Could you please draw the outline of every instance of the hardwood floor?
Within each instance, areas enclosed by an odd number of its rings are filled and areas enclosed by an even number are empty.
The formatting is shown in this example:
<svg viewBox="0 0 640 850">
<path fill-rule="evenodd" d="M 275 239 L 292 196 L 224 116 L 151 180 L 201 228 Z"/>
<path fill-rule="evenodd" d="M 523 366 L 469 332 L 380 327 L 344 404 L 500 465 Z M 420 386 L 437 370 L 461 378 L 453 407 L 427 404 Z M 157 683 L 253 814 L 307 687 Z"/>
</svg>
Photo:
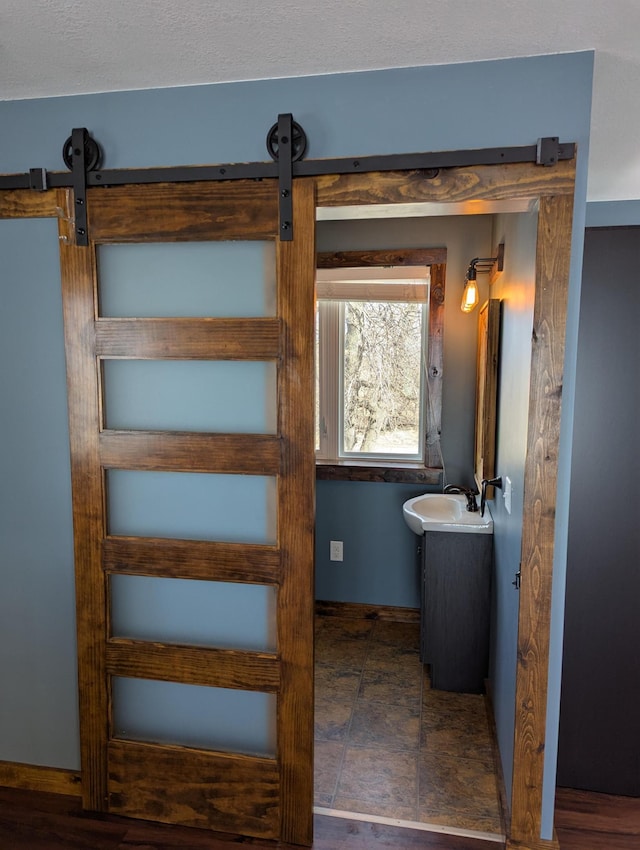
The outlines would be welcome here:
<svg viewBox="0 0 640 850">
<path fill-rule="evenodd" d="M 556 795 L 556 807 L 555 824 L 561 850 L 636 850 L 640 845 L 640 799 L 567 789 L 559 788 Z"/>
<path fill-rule="evenodd" d="M 46 793 L 0 788 L 0 849 L 5 850 L 181 850 L 237 850 L 239 845 L 256 848 L 288 848 L 294 850 L 292 845 L 250 839 L 193 829 L 161 825 L 111 816 L 92 815 L 81 812 L 79 798 Z M 463 837 L 405 829 L 371 823 L 316 816 L 313 850 L 433 850 L 501 850 L 502 844 Z"/>
<path fill-rule="evenodd" d="M 186 828 L 161 825 L 112 816 L 93 815 L 82 812 L 78 798 L 49 793 L 0 788 L 0 849 L 5 850 L 181 850 L 237 850 L 238 846 L 279 850 L 294 850 L 294 846 Z M 640 799 L 621 797 L 558 788 L 556 804 L 556 827 L 561 850 L 636 850 L 640 845 Z M 313 850 L 460 850 L 504 850 L 502 844 L 463 837 L 405 829 L 372 823 L 316 816 Z"/>
</svg>

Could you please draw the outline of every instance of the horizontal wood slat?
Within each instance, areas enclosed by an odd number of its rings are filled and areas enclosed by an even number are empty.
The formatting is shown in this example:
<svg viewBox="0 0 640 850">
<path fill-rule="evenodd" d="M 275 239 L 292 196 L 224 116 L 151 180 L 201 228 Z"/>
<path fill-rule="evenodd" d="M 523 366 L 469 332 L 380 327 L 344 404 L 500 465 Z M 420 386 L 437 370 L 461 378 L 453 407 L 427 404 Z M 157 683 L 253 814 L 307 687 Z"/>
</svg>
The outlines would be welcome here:
<svg viewBox="0 0 640 850">
<path fill-rule="evenodd" d="M 0 786 L 35 791 L 76 796 L 82 796 L 80 772 L 67 769 L 5 761 L 0 761 Z"/>
<path fill-rule="evenodd" d="M 275 360 L 279 358 L 280 346 L 279 340 L 280 322 L 275 318 L 229 319 L 223 318 L 178 319 L 100 319 L 95 323 L 96 352 L 99 357 L 151 359 L 217 359 L 240 360 Z"/>
<path fill-rule="evenodd" d="M 57 217 L 61 211 L 59 204 L 59 190 L 52 190 L 44 192 L 38 192 L 28 189 L 16 189 L 12 190 L 0 190 L 0 219 L 46 217 Z"/>
<path fill-rule="evenodd" d="M 177 192 L 174 184 L 151 184 L 89 189 L 88 194 L 89 227 L 92 239 L 97 243 L 119 242 L 225 240 L 230 239 L 265 240 L 274 239 L 278 231 L 278 193 L 276 181 L 267 180 L 259 183 L 251 181 L 184 183 Z"/>
<path fill-rule="evenodd" d="M 324 269 L 363 267 L 400 266 L 411 266 L 430 265 L 434 263 L 446 263 L 447 255 L 447 247 L 437 247 L 433 248 L 401 249 L 378 249 L 366 251 L 317 252 L 317 268 Z"/>
<path fill-rule="evenodd" d="M 321 617 L 336 617 L 350 619 L 380 621 L 402 623 L 420 623 L 420 610 L 415 608 L 380 605 L 371 605 L 360 603 L 356 603 L 316 600 L 315 605 L 315 615 Z"/>
<path fill-rule="evenodd" d="M 535 197 L 546 194 L 573 196 L 576 160 L 559 161 L 554 167 L 536 166 L 526 163 L 442 169 L 434 179 L 428 179 L 422 171 L 374 172 L 358 174 L 330 175 L 316 177 L 317 205 L 321 207 L 360 204 L 426 202 L 458 202 L 470 200 L 496 200 Z"/>
<path fill-rule="evenodd" d="M 278 763 L 271 759 L 209 752 L 193 749 L 112 740 L 108 746 L 108 756 L 110 799 L 109 808 L 112 813 L 141 818 L 146 811 L 149 820 L 217 830 L 270 839 L 277 839 L 279 827 Z"/>
<path fill-rule="evenodd" d="M 111 638 L 107 643 L 106 654 L 107 672 L 112 675 L 176 682 L 187 684 L 265 692 L 277 692 L 280 684 L 278 657 L 270 653 L 176 645 L 117 638 Z"/>
<path fill-rule="evenodd" d="M 275 476 L 279 473 L 281 458 L 281 441 L 279 437 L 270 435 L 187 433 L 133 431 L 103 431 L 99 440 L 101 463 L 103 467 L 126 469 L 251 474 Z"/>
<path fill-rule="evenodd" d="M 426 283 L 388 283 L 356 281 L 316 281 L 316 296 L 318 300 L 367 301 L 417 302 L 426 302 L 429 290 Z"/>
<path fill-rule="evenodd" d="M 110 572 L 161 577 L 276 585 L 281 581 L 281 552 L 276 548 L 268 545 L 148 538 L 108 537 L 102 542 L 103 568 Z"/>
</svg>

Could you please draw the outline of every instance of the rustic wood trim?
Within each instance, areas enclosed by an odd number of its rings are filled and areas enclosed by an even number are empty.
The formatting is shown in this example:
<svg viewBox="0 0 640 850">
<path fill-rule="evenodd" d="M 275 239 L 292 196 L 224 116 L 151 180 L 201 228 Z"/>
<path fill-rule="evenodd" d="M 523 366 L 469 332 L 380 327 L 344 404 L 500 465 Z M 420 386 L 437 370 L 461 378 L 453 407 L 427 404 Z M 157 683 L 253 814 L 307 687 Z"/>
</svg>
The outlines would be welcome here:
<svg viewBox="0 0 640 850">
<path fill-rule="evenodd" d="M 73 513 L 78 654 L 78 671 L 82 786 L 84 807 L 96 811 L 107 809 L 106 755 L 108 699 L 104 657 L 107 613 L 105 583 L 101 565 L 100 543 L 106 532 L 103 499 L 103 480 L 100 470 L 98 435 L 100 416 L 98 373 L 95 357 L 94 324 L 96 312 L 96 265 L 94 248 L 75 246 L 73 225 L 68 218 L 59 219 L 60 249 L 71 459 L 72 505 Z"/>
<path fill-rule="evenodd" d="M 278 773 L 277 762 L 272 759 L 213 752 L 197 749 L 114 740 L 109 743 L 110 812 L 138 818 L 141 811 L 149 810 L 149 819 L 163 823 L 180 823 L 184 825 L 271 839 L 278 838 L 279 813 Z M 163 795 L 160 791 L 164 786 L 168 789 Z M 152 807 L 145 807 L 152 800 Z"/>
<path fill-rule="evenodd" d="M 505 835 L 509 835 L 510 809 L 503 769 L 502 760 L 498 740 L 497 728 L 495 720 L 492 685 L 491 680 L 487 678 L 485 681 L 485 707 L 490 733 L 494 767 L 499 800 L 501 821 Z"/>
<path fill-rule="evenodd" d="M 108 537 L 102 542 L 103 568 L 112 573 L 160 577 L 276 585 L 281 581 L 281 552 L 275 547 L 259 544 L 229 543 L 152 538 Z"/>
<path fill-rule="evenodd" d="M 96 324 L 96 350 L 99 357 L 123 358 L 185 360 L 277 360 L 280 355 L 279 342 L 280 322 L 275 318 L 229 319 L 225 318 L 119 319 L 101 318 Z"/>
<path fill-rule="evenodd" d="M 425 303 L 427 299 L 428 288 L 427 284 L 391 282 L 387 283 L 359 281 L 316 281 L 316 300 L 363 301 L 371 301 L 410 302 Z"/>
<path fill-rule="evenodd" d="M 278 475 L 280 464 L 281 442 L 279 437 L 270 435 L 187 433 L 139 431 L 103 431 L 100 436 L 100 456 L 103 467 L 137 470 L 154 470 L 252 474 L 270 476 Z"/>
<path fill-rule="evenodd" d="M 229 182 L 206 182 L 180 183 L 178 193 L 174 183 L 148 184 L 90 188 L 87 193 L 89 232 L 96 243 L 132 243 L 170 241 L 226 240 L 230 239 L 273 240 L 278 232 L 278 181 L 267 179 L 262 181 L 241 180 Z"/>
<path fill-rule="evenodd" d="M 0 786 L 30 791 L 45 792 L 81 797 L 81 777 L 79 772 L 66 769 L 4 761 L 0 761 Z"/>
<path fill-rule="evenodd" d="M 282 664 L 282 687 L 278 707 L 278 733 L 282 807 L 281 841 L 311 845 L 313 840 L 313 742 L 314 728 L 313 675 L 315 472 L 314 434 L 314 345 L 315 211 L 314 181 L 297 180 L 293 194 L 294 241 L 277 243 L 278 288 L 277 312 L 283 322 L 282 361 L 278 371 L 278 430 L 284 439 L 282 472 L 279 483 L 278 539 L 282 554 L 282 578 L 277 608 L 278 649 Z"/>
<path fill-rule="evenodd" d="M 524 843 L 513 839 L 507 838 L 505 850 L 561 850 L 558 840 L 555 837 L 553 840 L 547 841 L 540 839 L 536 841 L 530 839 L 525 842 Z"/>
<path fill-rule="evenodd" d="M 399 465 L 387 464 L 379 466 L 373 466 L 351 462 L 339 463 L 317 460 L 316 465 L 316 480 L 323 480 L 362 481 L 384 483 L 414 483 L 436 485 L 441 484 L 442 468 L 432 469 L 417 465 Z"/>
<path fill-rule="evenodd" d="M 521 592 L 519 625 L 511 842 L 534 848 L 554 846 L 540 840 L 543 767 L 546 726 L 546 707 L 558 444 L 563 360 L 575 169 L 575 160 L 559 163 L 558 168 L 546 169 L 530 164 L 464 168 L 441 171 L 436 179 L 429 182 L 421 172 L 388 174 L 334 175 L 317 178 L 318 206 L 429 201 L 494 200 L 520 198 L 538 199 L 540 206 L 537 255 L 536 289 L 527 456 L 525 466 L 525 496 L 522 553 L 523 588 Z"/>
<path fill-rule="evenodd" d="M 480 309 L 478 319 L 477 367 L 476 374 L 475 443 L 474 465 L 477 484 L 480 488 L 482 480 L 495 477 L 496 473 L 495 465 L 497 428 L 497 410 L 499 347 L 501 303 L 499 299 L 490 299 Z M 486 487 L 486 499 L 493 499 L 495 487 Z"/>
<path fill-rule="evenodd" d="M 558 458 L 573 206 L 573 197 L 567 195 L 540 198 L 538 230 L 527 448 L 524 479 L 523 527 L 516 686 L 516 703 L 512 797 L 511 840 L 536 848 L 540 838 L 543 774 L 546 727 L 547 678 L 548 672 Z"/>
<path fill-rule="evenodd" d="M 366 258 L 362 264 L 371 267 L 381 267 L 389 264 L 390 258 L 401 257 L 407 265 L 430 265 L 428 332 L 427 408 L 425 412 L 425 465 L 360 464 L 349 461 L 337 463 L 321 461 L 317 464 L 316 478 L 326 480 L 384 481 L 438 484 L 442 468 L 441 431 L 443 371 L 444 314 L 445 298 L 446 248 L 431 249 L 381 250 L 319 253 L 316 258 L 318 266 L 325 269 L 353 264 L 360 258 Z M 425 262 L 430 257 L 436 258 L 438 262 Z"/>
<path fill-rule="evenodd" d="M 428 332 L 427 408 L 425 412 L 426 419 L 425 438 L 425 467 L 439 469 L 444 465 L 441 447 L 442 396 L 443 390 L 444 355 L 445 276 L 446 266 L 441 263 L 431 265 L 431 275 Z"/>
<path fill-rule="evenodd" d="M 447 255 L 447 247 L 434 247 L 436 248 L 388 249 L 377 249 L 373 251 L 356 251 L 321 252 L 317 253 L 317 268 L 321 269 L 332 268 L 346 268 L 392 266 L 427 266 L 446 263 Z"/>
<path fill-rule="evenodd" d="M 0 219 L 29 218 L 58 217 L 62 211 L 59 202 L 61 190 L 50 190 L 43 192 L 21 189 L 0 190 Z"/>
<path fill-rule="evenodd" d="M 406 623 L 420 623 L 420 610 L 415 608 L 392 606 L 370 605 L 359 603 L 317 600 L 315 604 L 315 613 L 317 617 L 337 617 L 351 619 Z"/>
<path fill-rule="evenodd" d="M 573 195 L 575 175 L 575 160 L 559 161 L 552 169 L 529 163 L 486 165 L 441 169 L 437 177 L 429 180 L 423 171 L 371 172 L 358 174 L 326 175 L 315 178 L 317 187 L 317 206 L 322 207 L 373 204 L 428 202 L 457 202 L 473 200 L 504 200 L 522 198 L 536 198 L 542 195 Z"/>
<path fill-rule="evenodd" d="M 106 657 L 107 671 L 110 675 L 178 682 L 188 684 L 276 693 L 279 688 L 280 680 L 278 658 L 272 653 L 167 644 L 112 637 L 108 640 Z"/>
</svg>

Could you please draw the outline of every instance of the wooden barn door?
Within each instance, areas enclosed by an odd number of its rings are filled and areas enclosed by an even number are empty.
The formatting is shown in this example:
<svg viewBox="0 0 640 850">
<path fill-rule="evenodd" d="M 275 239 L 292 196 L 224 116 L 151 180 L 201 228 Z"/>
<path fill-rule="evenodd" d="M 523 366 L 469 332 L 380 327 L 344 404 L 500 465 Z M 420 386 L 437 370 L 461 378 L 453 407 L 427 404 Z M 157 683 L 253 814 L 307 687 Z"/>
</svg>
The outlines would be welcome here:
<svg viewBox="0 0 640 850">
<path fill-rule="evenodd" d="M 295 240 L 279 242 L 276 181 L 110 187 L 88 190 L 90 247 L 74 245 L 72 192 L 67 192 L 68 215 L 61 220 L 60 233 L 70 421 L 76 570 L 83 799 L 87 809 L 305 844 L 312 842 L 314 440 L 313 435 L 313 294 L 315 259 L 313 183 L 297 180 L 294 195 Z"/>
</svg>

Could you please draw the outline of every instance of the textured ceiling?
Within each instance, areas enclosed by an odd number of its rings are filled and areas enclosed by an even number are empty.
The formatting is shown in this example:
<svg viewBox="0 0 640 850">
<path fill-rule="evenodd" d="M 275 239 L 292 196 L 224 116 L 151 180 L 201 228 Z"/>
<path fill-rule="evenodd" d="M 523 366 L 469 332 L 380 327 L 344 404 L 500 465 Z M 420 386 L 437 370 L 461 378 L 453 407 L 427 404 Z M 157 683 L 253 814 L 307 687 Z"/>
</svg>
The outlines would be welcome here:
<svg viewBox="0 0 640 850">
<path fill-rule="evenodd" d="M 640 157 L 635 152 L 640 131 L 640 0 L 469 0 L 319 0 L 315 5 L 297 0 L 45 0 L 0 0 L 0 100 L 339 72 L 470 61 L 592 49 L 596 51 L 589 195 L 599 199 L 640 197 Z M 616 149 L 617 174 L 609 164 L 612 132 L 624 127 L 629 150 Z"/>
</svg>

